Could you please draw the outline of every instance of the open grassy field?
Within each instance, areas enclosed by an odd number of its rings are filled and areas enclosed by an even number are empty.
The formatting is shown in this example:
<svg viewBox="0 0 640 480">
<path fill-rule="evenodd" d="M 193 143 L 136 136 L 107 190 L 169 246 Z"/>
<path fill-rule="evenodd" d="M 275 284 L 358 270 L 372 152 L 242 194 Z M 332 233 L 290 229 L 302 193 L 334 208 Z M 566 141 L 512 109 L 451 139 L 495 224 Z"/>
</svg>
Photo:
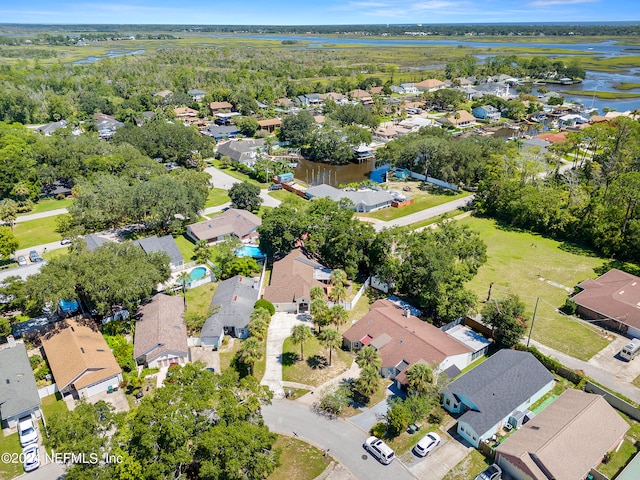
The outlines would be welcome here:
<svg viewBox="0 0 640 480">
<path fill-rule="evenodd" d="M 469 195 L 469 192 L 452 193 L 433 193 L 427 190 L 421 190 L 419 187 L 421 182 L 417 180 L 404 181 L 388 182 L 386 185 L 389 190 L 403 191 L 403 187 L 408 187 L 412 190 L 402 192 L 414 199 L 414 204 L 400 208 L 386 208 L 375 212 L 358 214 L 359 217 L 366 217 L 386 221 L 392 220 L 457 199 L 462 198 Z"/>
<path fill-rule="evenodd" d="M 206 202 L 205 203 L 205 208 L 217 206 L 226 203 L 230 200 L 228 194 L 227 190 L 222 189 L 218 188 L 211 188 Z"/>
<path fill-rule="evenodd" d="M 494 220 L 472 217 L 458 220 L 479 232 L 487 247 L 488 262 L 479 269 L 477 276 L 466 285 L 479 296 L 481 310 L 490 285 L 493 281 L 492 298 L 500 297 L 508 293 L 517 293 L 526 305 L 526 315 L 531 319 L 537 296 L 540 300 L 531 337 L 550 347 L 583 360 L 589 359 L 609 342 L 597 330 L 585 322 L 562 315 L 556 309 L 563 305 L 569 293 L 565 288 L 572 290 L 576 284 L 588 278 L 598 277 L 594 270 L 604 264 L 604 260 L 594 255 L 568 247 L 559 242 L 535 234 L 501 228 Z"/>
<path fill-rule="evenodd" d="M 335 377 L 350 368 L 353 361 L 353 357 L 340 349 L 335 349 L 332 354 L 332 366 L 328 367 L 329 354 L 328 350 L 323 347 L 314 335 L 303 344 L 304 354 L 304 361 L 300 359 L 300 345 L 294 345 L 290 337 L 285 340 L 283 348 L 283 380 L 287 381 L 296 382 L 308 385 L 317 386 Z"/>
<path fill-rule="evenodd" d="M 57 227 L 57 216 L 53 216 L 40 219 L 32 220 L 25 222 L 17 223 L 14 228 L 14 235 L 19 241 L 19 248 L 22 249 L 34 246 L 62 240 L 62 236 L 55 231 Z"/>
<path fill-rule="evenodd" d="M 26 214 L 33 214 L 46 212 L 58 209 L 67 208 L 73 203 L 73 199 L 64 199 L 60 200 L 50 199 L 45 199 L 47 200 L 42 200 L 35 204 L 33 209 Z"/>
<path fill-rule="evenodd" d="M 274 447 L 280 451 L 280 465 L 276 469 L 268 478 L 268 480 L 311 480 L 319 476 L 331 462 L 331 456 L 325 456 L 323 451 L 300 440 L 279 434 Z"/>
</svg>

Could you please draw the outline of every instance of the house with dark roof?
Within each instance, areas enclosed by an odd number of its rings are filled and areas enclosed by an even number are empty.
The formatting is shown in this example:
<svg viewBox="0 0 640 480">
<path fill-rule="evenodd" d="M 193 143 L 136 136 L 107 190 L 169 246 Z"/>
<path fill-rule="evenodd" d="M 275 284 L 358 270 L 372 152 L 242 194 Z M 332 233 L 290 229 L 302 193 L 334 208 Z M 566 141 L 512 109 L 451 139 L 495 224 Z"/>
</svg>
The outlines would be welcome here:
<svg viewBox="0 0 640 480">
<path fill-rule="evenodd" d="M 56 130 L 60 129 L 65 128 L 68 124 L 66 120 L 59 120 L 59 121 L 43 125 L 35 129 L 36 132 L 44 135 L 45 136 L 51 136 Z"/>
<path fill-rule="evenodd" d="M 614 451 L 620 446 L 630 425 L 599 395 L 587 393 L 580 390 L 570 389 L 565 391 L 539 414 L 525 424 L 496 448 L 496 463 L 515 480 L 546 480 L 550 479 L 575 480 L 582 480 L 588 477 L 590 471 L 601 463 L 606 453 Z"/>
<path fill-rule="evenodd" d="M 383 377 L 395 379 L 399 385 L 406 385 L 406 371 L 412 364 L 425 363 L 441 371 L 446 371 L 451 368 L 452 377 L 458 374 L 474 360 L 484 353 L 489 342 L 487 340 L 476 350 L 453 336 L 413 315 L 410 309 L 405 309 L 389 300 L 385 299 L 374 302 L 366 315 L 350 327 L 343 335 L 343 344 L 346 349 L 356 350 L 368 345 L 374 347 L 379 352 L 382 362 L 380 372 Z M 480 355 L 474 356 L 475 351 L 481 351 Z"/>
<path fill-rule="evenodd" d="M 218 125 L 212 122 L 202 133 L 211 137 L 217 141 L 231 139 L 236 138 L 239 133 L 238 128 L 234 125 Z"/>
<path fill-rule="evenodd" d="M 69 394 L 83 398 L 89 398 L 99 393 L 106 391 L 111 387 L 117 387 L 122 380 L 122 372 L 111 350 L 102 335 L 90 321 L 66 320 L 57 324 L 57 329 L 48 333 L 42 338 L 42 346 L 53 377 L 61 394 Z"/>
<path fill-rule="evenodd" d="M 230 208 L 220 215 L 215 216 L 208 220 L 189 225 L 188 224 L 186 234 L 196 242 L 204 239 L 208 243 L 218 243 L 232 236 L 244 242 L 248 242 L 258 237 L 257 229 L 261 224 L 261 219 L 256 215 L 248 211 L 239 209 Z"/>
<path fill-rule="evenodd" d="M 89 251 L 92 252 L 99 247 L 106 243 L 110 242 L 110 240 L 104 237 L 100 236 L 96 234 L 90 234 L 83 237 L 83 239 Z"/>
<path fill-rule="evenodd" d="M 199 89 L 191 89 L 187 91 L 187 94 L 191 96 L 195 102 L 199 102 L 203 100 L 205 95 L 206 95 L 206 92 Z"/>
<path fill-rule="evenodd" d="M 8 342 L 0 351 L 0 423 L 3 428 L 14 428 L 21 417 L 33 414 L 40 418 L 41 414 L 40 407 L 41 403 L 35 379 L 24 343 L 15 341 L 13 337 L 9 335 Z"/>
<path fill-rule="evenodd" d="M 591 320 L 599 320 L 633 337 L 640 338 L 640 277 L 616 269 L 612 269 L 596 279 L 588 279 L 577 285 L 582 290 L 570 299 L 577 304 L 577 313 L 584 318 Z"/>
<path fill-rule="evenodd" d="M 134 348 L 134 358 L 139 365 L 145 365 L 151 368 L 167 367 L 174 362 L 183 365 L 189 361 L 189 351 L 187 343 L 187 331 L 184 317 L 185 307 L 183 298 L 179 296 L 171 296 L 163 294 L 157 294 L 146 304 L 139 309 L 139 319 L 135 325 Z"/>
<path fill-rule="evenodd" d="M 457 432 L 472 445 L 477 448 L 480 442 L 491 438 L 509 419 L 516 412 L 523 412 L 552 388 L 554 384 L 554 377 L 531 353 L 513 350 L 501 350 L 448 385 L 443 394 L 443 404 L 445 409 L 454 414 L 462 414 L 458 419 Z"/>
<path fill-rule="evenodd" d="M 141 247 L 147 255 L 153 252 L 164 252 L 169 256 L 170 262 L 169 264 L 171 269 L 176 269 L 180 267 L 184 264 L 184 258 L 172 235 L 166 235 L 162 237 L 158 237 L 156 235 L 149 237 L 134 241 L 134 243 Z"/>
<path fill-rule="evenodd" d="M 390 193 L 384 190 L 363 189 L 361 190 L 342 190 L 326 184 L 320 184 L 320 185 L 309 187 L 306 191 L 305 197 L 309 199 L 326 197 L 336 201 L 343 199 L 349 199 L 353 204 L 353 209 L 358 212 L 372 212 L 383 208 L 390 207 L 396 198 Z"/>
<path fill-rule="evenodd" d="M 273 303 L 277 311 L 295 313 L 308 312 L 311 303 L 310 290 L 313 286 L 319 286 L 325 289 L 330 279 L 331 270 L 321 264 L 302 248 L 298 247 L 294 249 L 288 254 L 273 263 L 272 273 L 270 283 L 265 289 L 263 297 Z"/>
<path fill-rule="evenodd" d="M 237 338 L 247 338 L 249 334 L 248 327 L 251 313 L 259 296 L 259 282 L 253 279 L 238 275 L 219 283 L 211 303 L 211 309 L 212 313 L 207 319 L 201 330 L 200 339 L 203 346 L 216 348 L 220 346 L 225 335 L 231 335 Z"/>
</svg>

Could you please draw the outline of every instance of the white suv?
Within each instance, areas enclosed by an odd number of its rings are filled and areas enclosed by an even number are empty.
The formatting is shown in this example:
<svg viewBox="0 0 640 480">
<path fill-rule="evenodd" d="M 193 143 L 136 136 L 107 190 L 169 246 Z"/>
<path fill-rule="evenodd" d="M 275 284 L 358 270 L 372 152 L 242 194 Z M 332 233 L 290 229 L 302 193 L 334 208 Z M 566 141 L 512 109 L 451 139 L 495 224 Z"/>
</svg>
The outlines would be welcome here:
<svg viewBox="0 0 640 480">
<path fill-rule="evenodd" d="M 18 425 L 18 429 L 20 442 L 23 447 L 33 443 L 37 443 L 38 439 L 38 435 L 31 417 L 24 417 L 19 420 Z"/>
<path fill-rule="evenodd" d="M 383 464 L 388 465 L 392 462 L 395 457 L 394 451 L 380 439 L 374 436 L 370 436 L 365 442 L 363 446 L 367 450 Z"/>
</svg>

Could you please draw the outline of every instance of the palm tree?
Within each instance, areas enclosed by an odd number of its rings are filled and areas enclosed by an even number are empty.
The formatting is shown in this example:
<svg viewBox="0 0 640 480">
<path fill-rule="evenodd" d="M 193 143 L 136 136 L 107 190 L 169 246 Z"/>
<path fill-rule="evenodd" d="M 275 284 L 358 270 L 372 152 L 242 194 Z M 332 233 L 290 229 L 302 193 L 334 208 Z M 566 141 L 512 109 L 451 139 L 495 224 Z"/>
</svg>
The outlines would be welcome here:
<svg viewBox="0 0 640 480">
<path fill-rule="evenodd" d="M 338 331 L 334 329 L 325 329 L 318 337 L 320 341 L 324 347 L 329 349 L 329 366 L 333 365 L 332 364 L 332 349 L 341 347 L 342 341 L 342 337 Z"/>
<path fill-rule="evenodd" d="M 178 276 L 178 280 L 181 285 L 184 304 L 185 310 L 187 306 L 186 295 L 187 283 L 192 279 L 189 273 L 190 272 L 184 271 Z"/>
<path fill-rule="evenodd" d="M 324 299 L 324 289 L 321 287 L 316 285 L 316 286 L 311 287 L 310 292 L 310 296 L 312 300 L 320 299 Z"/>
<path fill-rule="evenodd" d="M 263 340 L 266 338 L 269 324 L 271 317 L 269 311 L 261 307 L 256 307 L 252 312 L 250 316 L 249 329 L 251 336 L 258 338 L 259 340 Z"/>
<path fill-rule="evenodd" d="M 17 215 L 18 209 L 18 205 L 14 200 L 8 199 L 3 199 L 0 203 L 0 220 L 4 221 L 9 223 L 12 231 L 13 231 L 14 225 Z"/>
<path fill-rule="evenodd" d="M 253 368 L 254 364 L 262 358 L 263 354 L 262 348 L 262 344 L 255 338 L 248 338 L 243 342 L 239 352 L 241 361 L 248 367 L 250 375 L 253 375 Z"/>
<path fill-rule="evenodd" d="M 365 346 L 357 352 L 356 359 L 356 364 L 362 368 L 364 368 L 368 366 L 372 366 L 377 369 L 381 367 L 381 360 L 380 356 L 378 352 L 374 347 L 370 346 Z"/>
<path fill-rule="evenodd" d="M 329 309 L 327 304 L 323 298 L 313 299 L 310 306 L 310 312 L 313 318 L 314 324 L 318 325 L 318 332 L 321 332 L 321 327 L 327 323 L 329 314 Z"/>
<path fill-rule="evenodd" d="M 434 382 L 434 373 L 432 367 L 431 367 L 425 363 L 416 363 L 409 368 L 406 373 L 409 389 L 420 394 L 427 394 L 430 390 Z"/>
<path fill-rule="evenodd" d="M 332 287 L 330 295 L 330 299 L 335 303 L 339 303 L 346 298 L 347 292 L 346 288 L 341 284 L 339 284 Z"/>
<path fill-rule="evenodd" d="M 377 368 L 371 365 L 368 365 L 363 368 L 362 369 L 359 377 L 356 381 L 356 389 L 364 396 L 369 398 L 376 392 L 379 386 L 380 375 Z"/>
<path fill-rule="evenodd" d="M 194 249 L 194 255 L 196 262 L 204 264 L 208 260 L 210 259 L 212 251 L 212 247 L 208 244 L 206 240 L 200 240 L 195 244 Z"/>
<path fill-rule="evenodd" d="M 338 269 L 334 269 L 331 273 L 330 278 L 330 282 L 334 287 L 338 285 L 345 285 L 345 284 L 347 280 L 347 276 L 344 270 Z"/>
<path fill-rule="evenodd" d="M 304 360 L 304 353 L 303 348 L 304 344 L 308 339 L 312 337 L 312 333 L 310 329 L 305 325 L 301 324 L 294 326 L 291 332 L 291 338 L 294 344 L 298 345 L 299 343 L 301 350 L 301 359 Z"/>
<path fill-rule="evenodd" d="M 346 322 L 349 315 L 346 309 L 341 305 L 335 305 L 328 311 L 328 318 L 330 323 L 332 323 L 338 327 Z"/>
</svg>

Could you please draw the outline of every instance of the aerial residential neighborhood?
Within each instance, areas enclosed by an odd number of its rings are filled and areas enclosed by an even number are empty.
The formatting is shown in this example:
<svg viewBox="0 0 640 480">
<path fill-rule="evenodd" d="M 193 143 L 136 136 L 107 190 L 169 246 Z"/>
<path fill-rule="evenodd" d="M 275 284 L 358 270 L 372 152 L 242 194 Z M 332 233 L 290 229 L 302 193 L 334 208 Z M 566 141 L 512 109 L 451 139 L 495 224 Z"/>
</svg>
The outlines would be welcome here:
<svg viewBox="0 0 640 480">
<path fill-rule="evenodd" d="M 324 26 L 188 25 L 169 22 L 45 24 L 34 18 L 0 25 L 0 340 L 0 479 L 217 479 L 634 480 L 640 477 L 640 223 L 640 84 L 635 80 L 639 26 L 633 23 L 559 25 L 431 24 L 389 24 Z M 349 5 L 377 16 L 377 6 Z"/>
</svg>

